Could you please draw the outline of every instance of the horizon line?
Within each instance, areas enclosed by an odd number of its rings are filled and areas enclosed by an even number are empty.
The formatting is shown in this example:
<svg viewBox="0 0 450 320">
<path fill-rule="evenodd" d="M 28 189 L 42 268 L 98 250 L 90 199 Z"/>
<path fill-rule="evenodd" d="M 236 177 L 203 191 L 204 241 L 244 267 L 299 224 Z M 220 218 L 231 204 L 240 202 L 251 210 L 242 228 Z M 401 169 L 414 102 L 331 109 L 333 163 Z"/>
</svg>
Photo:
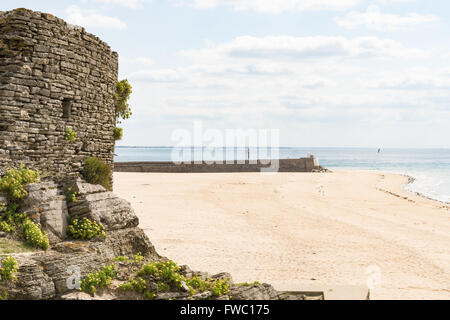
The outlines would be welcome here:
<svg viewBox="0 0 450 320">
<path fill-rule="evenodd" d="M 332 149 L 330 148 L 345 149 L 379 149 L 383 150 L 390 149 L 450 149 L 450 147 L 371 147 L 349 146 L 318 146 L 314 147 L 310 146 L 287 146 L 271 147 L 249 146 L 234 146 L 230 147 L 226 146 L 197 146 L 193 145 L 189 146 L 172 146 L 168 145 L 150 146 L 145 146 L 129 145 L 127 146 L 114 146 L 117 148 L 201 148 L 199 147 L 208 148 L 249 148 L 247 147 L 254 148 L 311 148 L 315 149 L 322 148 L 327 148 Z"/>
</svg>

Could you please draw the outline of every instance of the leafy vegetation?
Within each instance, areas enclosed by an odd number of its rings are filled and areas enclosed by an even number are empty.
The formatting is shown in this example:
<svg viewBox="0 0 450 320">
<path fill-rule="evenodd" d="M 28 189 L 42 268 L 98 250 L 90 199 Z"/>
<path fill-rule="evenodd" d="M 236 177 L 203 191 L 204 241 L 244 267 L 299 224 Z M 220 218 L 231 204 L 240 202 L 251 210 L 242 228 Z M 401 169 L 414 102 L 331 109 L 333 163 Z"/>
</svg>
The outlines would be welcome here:
<svg viewBox="0 0 450 320">
<path fill-rule="evenodd" d="M 130 118 L 132 114 L 131 109 L 128 103 L 130 96 L 132 92 L 132 87 L 128 81 L 128 80 L 124 79 L 124 80 L 119 81 L 116 87 L 116 92 L 114 96 L 115 108 L 115 112 L 116 124 L 120 124 L 122 121 Z M 115 140 L 121 140 L 123 136 L 123 129 L 116 126 L 113 135 Z"/>
<path fill-rule="evenodd" d="M 112 264 L 102 268 L 102 269 L 96 272 L 88 274 L 86 277 L 81 280 L 80 287 L 81 290 L 90 294 L 94 294 L 98 289 L 102 289 L 108 287 L 111 283 L 113 279 L 117 276 L 118 272 L 114 264 Z"/>
<path fill-rule="evenodd" d="M 159 262 L 153 262 L 142 265 L 143 256 L 139 253 L 131 257 L 123 256 L 119 256 L 114 259 L 115 263 L 107 266 L 96 272 L 90 274 L 81 280 L 81 290 L 91 294 L 94 294 L 99 289 L 109 288 L 113 279 L 122 279 L 124 270 L 128 276 L 133 269 L 134 276 L 127 281 L 118 286 L 118 290 L 124 292 L 132 292 L 140 294 L 144 299 L 154 299 L 158 293 L 169 292 L 186 292 L 192 296 L 199 292 L 211 292 L 213 297 L 217 297 L 229 294 L 229 279 L 209 279 L 203 280 L 199 276 L 189 277 L 180 274 L 180 267 L 175 263 L 171 261 Z"/>
<path fill-rule="evenodd" d="M 0 261 L 0 280 L 1 282 L 5 281 L 9 281 L 16 280 L 16 278 L 14 274 L 17 272 L 18 268 L 18 264 L 16 260 L 12 257 L 8 256 Z"/>
<path fill-rule="evenodd" d="M 197 276 L 195 276 L 187 280 L 186 283 L 189 287 L 191 287 L 195 290 L 200 291 L 198 292 L 203 292 L 208 290 L 208 283 L 205 281 L 204 281 Z"/>
<path fill-rule="evenodd" d="M 217 280 L 213 282 L 212 281 L 210 288 L 211 291 L 213 296 L 218 297 L 227 294 L 229 289 L 229 285 L 227 280 Z"/>
<path fill-rule="evenodd" d="M 114 94 L 115 110 L 115 116 L 118 123 L 121 123 L 120 119 L 126 120 L 126 119 L 130 118 L 132 114 L 131 109 L 128 103 L 128 101 L 132 92 L 132 87 L 126 78 L 118 82 L 116 88 L 116 93 Z"/>
<path fill-rule="evenodd" d="M 35 223 L 24 213 L 18 213 L 18 205 L 13 203 L 13 204 L 8 205 L 6 212 L 3 216 L 0 217 L 0 230 L 4 232 L 15 233 L 21 238 L 29 245 L 35 248 L 39 248 L 45 250 L 49 249 L 49 240 L 47 234 L 41 230 L 39 225 Z"/>
<path fill-rule="evenodd" d="M 114 131 L 113 135 L 115 140 L 118 141 L 116 140 L 121 140 L 123 136 L 123 128 L 119 127 L 115 127 L 114 130 Z"/>
<path fill-rule="evenodd" d="M 39 173 L 26 167 L 22 164 L 16 169 L 8 169 L 6 173 L 0 179 L 0 190 L 6 191 L 11 202 L 7 207 L 5 213 L 0 218 L 0 231 L 11 233 L 15 233 L 23 239 L 31 246 L 47 250 L 49 246 L 49 242 L 47 234 L 41 231 L 40 226 L 32 221 L 25 213 L 19 213 L 19 207 L 18 203 L 21 199 L 25 198 L 28 194 L 24 187 L 29 183 L 33 183 L 39 181 Z"/>
<path fill-rule="evenodd" d="M 157 280 L 158 284 L 158 291 L 163 292 L 172 290 L 175 291 L 184 291 L 185 279 L 179 272 L 179 266 L 170 260 L 166 262 L 157 262 L 145 265 L 144 265 L 140 271 L 137 272 L 138 276 L 144 276 L 149 275 L 153 277 Z"/>
<path fill-rule="evenodd" d="M 15 202 L 24 198 L 28 195 L 27 191 L 24 188 L 25 185 L 31 183 L 38 182 L 40 177 L 38 171 L 32 170 L 27 168 L 22 164 L 16 169 L 8 169 L 6 173 L 0 178 L 0 191 L 6 191 L 11 201 Z"/>
<path fill-rule="evenodd" d="M 132 263 L 138 264 L 142 262 L 144 258 L 140 252 L 136 254 L 134 254 L 132 259 L 126 256 L 119 256 L 114 259 L 115 262 Z"/>
<path fill-rule="evenodd" d="M 23 236 L 27 244 L 46 250 L 49 248 L 49 241 L 48 237 L 46 233 L 42 232 L 38 225 L 31 221 L 31 220 L 27 218 L 23 220 L 22 226 L 23 232 Z"/>
<path fill-rule="evenodd" d="M 77 198 L 79 194 L 79 192 L 77 192 L 73 191 L 73 189 L 69 187 L 66 192 L 65 194 L 66 196 L 66 201 L 69 203 L 73 203 L 77 201 Z"/>
<path fill-rule="evenodd" d="M 9 233 L 14 232 L 15 228 L 14 225 L 10 224 L 6 221 L 0 221 L 0 231 L 3 232 Z"/>
<path fill-rule="evenodd" d="M 128 263 L 132 260 L 129 257 L 125 256 L 119 256 L 115 258 L 114 261 L 117 262 Z"/>
<path fill-rule="evenodd" d="M 17 260 L 12 257 L 8 256 L 2 259 L 0 257 L 0 289 L 2 289 L 2 285 L 7 281 L 16 281 L 17 279 L 15 275 L 15 274 L 18 270 L 18 265 Z M 9 299 L 8 298 L 8 292 L 6 291 L 0 290 L 0 301 Z"/>
<path fill-rule="evenodd" d="M 67 234 L 71 237 L 75 239 L 88 240 L 99 237 L 106 238 L 105 230 L 103 224 L 92 221 L 84 217 L 80 219 L 74 219 L 70 220 L 68 225 Z"/>
<path fill-rule="evenodd" d="M 65 140 L 73 143 L 74 142 L 76 141 L 77 134 L 73 129 L 71 126 L 67 126 L 65 130 Z"/>
<path fill-rule="evenodd" d="M 140 251 L 139 253 L 138 253 L 135 255 L 133 255 L 133 259 L 134 263 L 140 263 L 142 262 L 144 258 L 141 253 Z"/>
<path fill-rule="evenodd" d="M 84 164 L 82 172 L 83 177 L 88 183 L 95 184 L 100 184 L 108 190 L 112 190 L 111 177 L 112 173 L 111 171 L 111 167 L 103 161 L 97 158 L 93 157 L 89 157 L 84 160 Z"/>
<path fill-rule="evenodd" d="M 157 282 L 157 288 L 158 292 L 164 292 L 173 291 L 178 292 L 183 291 L 187 291 L 192 295 L 199 292 L 211 291 L 212 295 L 216 297 L 224 295 L 228 293 L 229 287 L 228 280 L 210 280 L 212 279 L 203 280 L 196 276 L 191 278 L 187 278 L 179 273 L 180 267 L 175 263 L 171 261 L 167 261 L 165 262 L 155 262 L 145 265 L 138 271 L 137 275 L 143 279 L 150 277 L 151 280 Z M 124 287 L 128 289 L 132 287 L 136 289 L 134 282 L 132 284 Z M 144 287 L 144 293 L 146 288 Z"/>
<path fill-rule="evenodd" d="M 136 279 L 132 278 L 129 282 L 120 287 L 120 289 L 125 291 L 127 290 L 134 289 L 143 294 L 146 288 L 146 282 L 143 278 L 139 277 Z M 126 288 L 128 287 L 129 289 Z"/>
<path fill-rule="evenodd" d="M 238 283 L 235 285 L 243 286 L 247 286 L 260 285 L 261 283 L 257 281 L 256 281 L 252 283 L 245 282 L 243 283 Z"/>
</svg>

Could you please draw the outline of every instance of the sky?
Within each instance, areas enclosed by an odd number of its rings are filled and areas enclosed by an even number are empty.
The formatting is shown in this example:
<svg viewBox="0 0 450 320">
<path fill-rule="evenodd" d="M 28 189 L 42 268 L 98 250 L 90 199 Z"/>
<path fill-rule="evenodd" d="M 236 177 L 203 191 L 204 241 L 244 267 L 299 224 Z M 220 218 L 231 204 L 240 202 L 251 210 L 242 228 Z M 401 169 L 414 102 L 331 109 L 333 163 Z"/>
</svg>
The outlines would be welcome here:
<svg viewBox="0 0 450 320">
<path fill-rule="evenodd" d="M 51 13 L 98 36 L 119 53 L 119 79 L 128 79 L 134 88 L 130 102 L 133 112 L 132 118 L 123 123 L 125 137 L 117 144 L 124 146 L 152 146 L 175 145 L 171 135 L 178 129 L 193 130 L 193 121 L 200 121 L 205 129 L 279 129 L 281 146 L 304 147 L 365 147 L 450 148 L 450 1 L 446 0 L 133 0 L 77 0 L 39 1 L 1 0 L 0 10 L 4 11 L 20 7 Z"/>
</svg>

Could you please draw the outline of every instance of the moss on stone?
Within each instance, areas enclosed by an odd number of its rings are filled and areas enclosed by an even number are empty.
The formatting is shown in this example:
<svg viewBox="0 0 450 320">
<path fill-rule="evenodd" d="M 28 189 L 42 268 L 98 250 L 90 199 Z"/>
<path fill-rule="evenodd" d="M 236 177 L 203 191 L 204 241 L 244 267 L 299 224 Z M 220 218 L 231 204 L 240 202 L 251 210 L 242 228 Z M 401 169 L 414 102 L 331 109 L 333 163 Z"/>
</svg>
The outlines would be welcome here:
<svg viewBox="0 0 450 320">
<path fill-rule="evenodd" d="M 32 252 L 36 251 L 36 249 L 29 245 L 23 242 L 11 239 L 5 238 L 0 238 L 0 255 L 3 254 L 19 253 L 26 252 Z"/>
</svg>

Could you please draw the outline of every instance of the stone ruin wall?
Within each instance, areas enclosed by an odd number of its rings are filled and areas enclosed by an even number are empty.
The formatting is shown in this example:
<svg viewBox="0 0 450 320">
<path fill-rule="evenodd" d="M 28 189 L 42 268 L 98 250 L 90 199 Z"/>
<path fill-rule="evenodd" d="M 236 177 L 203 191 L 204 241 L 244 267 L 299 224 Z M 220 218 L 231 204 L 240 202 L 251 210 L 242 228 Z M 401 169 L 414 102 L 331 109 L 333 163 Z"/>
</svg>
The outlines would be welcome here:
<svg viewBox="0 0 450 320">
<path fill-rule="evenodd" d="M 74 175 L 80 172 L 84 158 L 91 156 L 98 157 L 113 167 L 114 145 L 113 131 L 115 124 L 113 96 L 116 88 L 118 71 L 118 55 L 105 43 L 95 36 L 86 32 L 83 28 L 73 26 L 49 14 L 22 9 L 6 12 L 0 12 L 0 173 L 8 167 L 17 166 L 21 163 L 39 170 L 45 175 L 59 176 L 66 175 Z M 65 132 L 68 125 L 78 134 L 74 143 L 65 140 Z"/>
</svg>

